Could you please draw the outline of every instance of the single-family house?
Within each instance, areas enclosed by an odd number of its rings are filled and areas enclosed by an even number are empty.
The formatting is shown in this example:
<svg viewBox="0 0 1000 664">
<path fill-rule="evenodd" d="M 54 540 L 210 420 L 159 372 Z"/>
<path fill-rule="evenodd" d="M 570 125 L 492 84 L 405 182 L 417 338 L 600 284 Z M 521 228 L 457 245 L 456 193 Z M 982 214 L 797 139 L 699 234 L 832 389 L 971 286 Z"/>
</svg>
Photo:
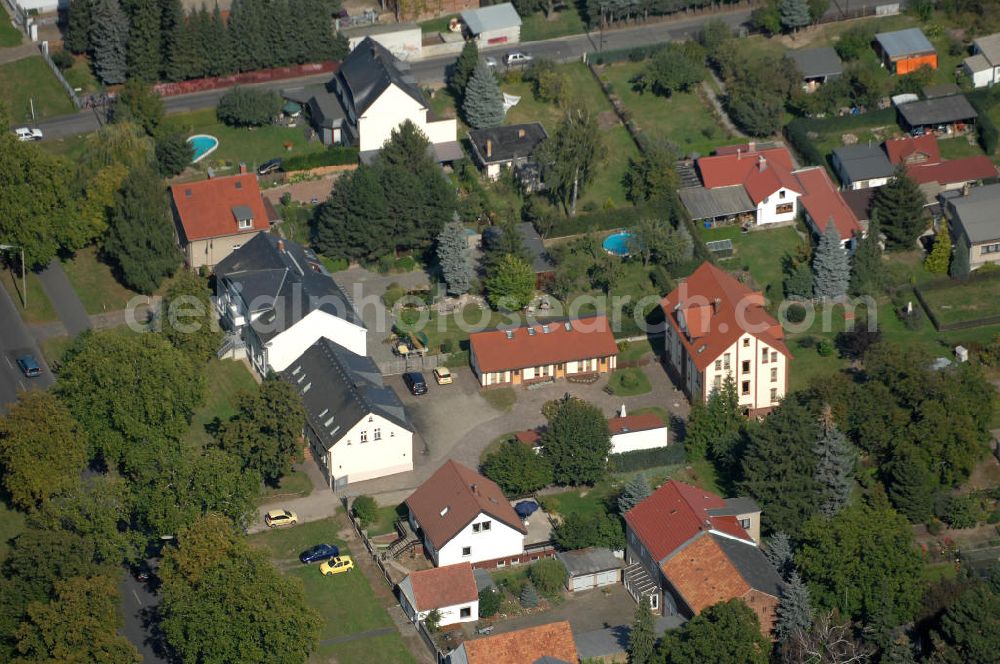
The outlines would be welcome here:
<svg viewBox="0 0 1000 664">
<path fill-rule="evenodd" d="M 432 611 L 438 611 L 440 617 L 439 626 L 478 621 L 478 590 L 471 563 L 464 562 L 456 564 L 411 572 L 398 585 L 400 603 L 407 617 L 414 623 L 424 620 Z"/>
<path fill-rule="evenodd" d="M 358 146 L 362 159 L 370 159 L 390 137 L 392 131 L 409 119 L 428 139 L 439 161 L 449 162 L 463 157 L 458 139 L 456 119 L 437 118 L 431 111 L 422 91 L 411 74 L 409 64 L 401 61 L 373 38 L 365 37 L 344 60 L 336 74 L 326 85 L 284 91 L 282 95 L 291 100 L 308 105 L 311 120 L 323 143 L 329 145 L 338 144 Z"/>
<path fill-rule="evenodd" d="M 908 174 L 920 187 L 924 193 L 929 206 L 937 202 L 937 197 L 941 192 L 961 188 L 968 184 L 978 183 L 998 176 L 997 166 L 987 157 L 982 155 L 942 161 L 936 135 L 925 134 L 920 136 L 890 139 L 885 142 L 884 147 L 891 162 L 895 165 L 904 164 Z"/>
<path fill-rule="evenodd" d="M 468 37 L 478 42 L 480 47 L 507 44 L 515 44 L 520 42 L 521 19 L 512 3 L 508 2 L 471 9 L 461 12 L 460 16 Z"/>
<path fill-rule="evenodd" d="M 255 174 L 248 173 L 242 165 L 240 174 L 226 177 L 211 177 L 207 180 L 171 185 L 171 210 L 175 225 L 178 244 L 185 257 L 186 265 L 195 270 L 203 267 L 210 269 L 248 241 L 255 235 L 269 230 L 269 216 L 264 204 Z"/>
<path fill-rule="evenodd" d="M 910 28 L 897 31 L 875 34 L 875 41 L 876 49 L 880 56 L 883 65 L 893 73 L 900 75 L 908 74 L 926 66 L 937 70 L 938 62 L 935 48 L 919 28 Z"/>
<path fill-rule="evenodd" d="M 791 50 L 787 52 L 787 56 L 791 59 L 802 76 L 803 88 L 806 92 L 813 92 L 821 85 L 829 81 L 840 77 L 843 73 L 843 64 L 835 49 L 831 47 Z"/>
<path fill-rule="evenodd" d="M 501 385 L 526 385 L 537 382 L 552 381 L 569 376 L 607 373 L 616 369 L 618 348 L 607 316 L 599 315 L 586 318 L 557 320 L 510 329 L 498 329 L 470 334 L 470 364 L 482 387 Z"/>
<path fill-rule="evenodd" d="M 903 129 L 915 134 L 922 133 L 952 134 L 963 133 L 975 124 L 978 114 L 963 94 L 907 102 L 896 106 Z"/>
<path fill-rule="evenodd" d="M 377 366 L 371 358 L 356 354 L 325 338 L 320 338 L 282 372 L 280 376 L 299 393 L 306 415 L 305 433 L 313 457 L 331 488 L 339 489 L 351 483 L 409 471 L 413 468 L 413 427 L 407 416 L 404 406 L 392 388 L 385 385 Z"/>
<path fill-rule="evenodd" d="M 502 168 L 516 169 L 530 162 L 535 150 L 549 136 L 542 124 L 537 122 L 523 124 L 507 125 L 484 129 L 472 129 L 468 133 L 474 159 L 477 164 L 486 174 L 489 179 L 494 180 L 498 179 Z"/>
<path fill-rule="evenodd" d="M 713 390 L 719 389 L 728 375 L 735 381 L 740 408 L 749 416 L 764 416 L 782 400 L 787 392 L 789 367 L 792 356 L 785 342 L 781 324 L 765 310 L 763 294 L 753 291 L 729 274 L 709 262 L 705 262 L 663 299 L 661 305 L 666 319 L 665 334 L 666 364 L 691 400 L 705 401 Z"/>
<path fill-rule="evenodd" d="M 851 251 L 856 238 L 864 235 L 864 230 L 854 212 L 834 186 L 824 167 L 811 167 L 796 171 L 795 175 L 802 186 L 803 194 L 800 200 L 804 218 L 812 233 L 818 237 L 825 233 L 828 225 L 832 223 L 836 229 L 843 247 Z"/>
<path fill-rule="evenodd" d="M 561 621 L 540 626 L 527 628 L 466 641 L 446 656 L 445 664 L 577 664 L 579 657 L 569 621 Z"/>
<path fill-rule="evenodd" d="M 845 189 L 855 190 L 882 186 L 888 183 L 894 172 L 893 167 L 880 146 L 866 143 L 854 144 L 833 149 L 831 161 L 834 170 Z"/>
<path fill-rule="evenodd" d="M 932 134 L 926 134 L 919 136 L 907 136 L 885 140 L 884 148 L 890 163 L 894 166 L 902 164 L 908 167 L 914 165 L 940 163 L 941 157 L 937 137 Z"/>
<path fill-rule="evenodd" d="M 975 270 L 989 263 L 1000 265 L 1000 183 L 977 187 L 966 187 L 958 191 L 948 191 L 941 195 L 942 208 L 950 225 L 953 242 L 962 242 L 968 250 L 970 269 Z"/>
<path fill-rule="evenodd" d="M 448 460 L 405 500 L 409 513 L 409 525 L 421 538 L 426 553 L 438 567 L 465 562 L 478 566 L 488 567 L 522 561 L 526 528 L 498 486 L 492 481 L 454 460 Z"/>
<path fill-rule="evenodd" d="M 972 79 L 974 88 L 988 87 L 1000 82 L 1000 33 L 996 33 L 973 40 L 973 55 L 963 60 L 963 67 L 965 71 Z"/>
<path fill-rule="evenodd" d="M 628 415 L 623 406 L 617 417 L 610 418 L 608 422 L 611 433 L 611 454 L 616 454 L 647 449 L 653 449 L 667 446 L 669 442 L 669 428 L 662 418 L 654 413 L 646 413 L 635 415 Z"/>
<path fill-rule="evenodd" d="M 625 587 L 636 601 L 648 601 L 656 613 L 692 617 L 711 605 L 736 598 L 743 600 L 756 613 L 765 636 L 771 632 L 782 585 L 781 579 L 758 547 L 760 508 L 749 498 L 724 499 L 708 491 L 670 479 L 648 497 L 625 514 L 626 530 Z"/>
<path fill-rule="evenodd" d="M 556 558 L 563 563 L 567 571 L 566 589 L 574 592 L 621 583 L 622 560 L 614 555 L 610 549 L 599 547 L 589 547 L 582 549 L 562 551 L 556 554 Z"/>
<path fill-rule="evenodd" d="M 312 251 L 298 244 L 269 233 L 259 233 L 216 265 L 216 304 L 222 327 L 228 332 L 223 351 L 247 357 L 260 375 L 265 376 L 271 371 L 282 372 L 320 338 L 326 338 L 358 355 L 366 356 L 366 329 L 352 303 Z"/>
</svg>

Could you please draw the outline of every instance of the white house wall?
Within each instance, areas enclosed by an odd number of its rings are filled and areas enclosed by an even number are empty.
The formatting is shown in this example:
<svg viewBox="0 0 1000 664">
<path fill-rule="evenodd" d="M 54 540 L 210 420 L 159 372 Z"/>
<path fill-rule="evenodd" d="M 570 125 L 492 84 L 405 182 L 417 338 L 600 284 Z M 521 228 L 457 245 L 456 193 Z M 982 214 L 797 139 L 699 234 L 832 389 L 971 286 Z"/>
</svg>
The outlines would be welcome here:
<svg viewBox="0 0 1000 664">
<path fill-rule="evenodd" d="M 473 563 L 522 554 L 524 550 L 524 534 L 488 515 L 481 513 L 458 534 L 436 552 L 436 563 L 438 567 L 465 562 Z M 481 524 L 486 521 L 491 521 L 490 529 L 486 531 L 474 532 L 473 524 Z M 470 555 L 462 555 L 465 547 L 470 547 Z"/>
<path fill-rule="evenodd" d="M 273 338 L 267 345 L 267 363 L 271 370 L 279 372 L 284 370 L 322 337 L 327 339 L 360 356 L 367 356 L 366 343 L 367 330 L 342 318 L 317 309 L 311 312 L 290 328 Z"/>
<path fill-rule="evenodd" d="M 658 448 L 668 446 L 668 428 L 664 428 L 639 431 L 634 431 L 613 435 L 611 439 L 612 446 L 611 453 L 615 454 L 639 450 Z"/>
<path fill-rule="evenodd" d="M 348 483 L 367 480 L 412 470 L 413 466 L 412 441 L 412 432 L 376 414 L 371 414 L 350 428 L 331 449 L 328 453 L 328 469 L 333 479 L 337 480 L 346 476 Z M 367 442 L 361 442 L 361 432 L 367 433 Z M 381 437 L 378 441 L 373 438 L 377 428 Z"/>
<path fill-rule="evenodd" d="M 735 382 L 740 407 L 753 409 L 774 407 L 786 394 L 786 369 L 787 359 L 784 354 L 768 346 L 752 335 L 745 334 L 716 358 L 705 370 L 705 383 L 708 393 L 725 381 L 726 375 L 731 372 Z M 750 393 L 744 396 L 742 388 L 745 381 L 750 382 Z M 768 354 L 767 362 L 763 362 L 762 353 L 766 347 Z M 743 362 L 749 362 L 748 372 L 743 371 Z M 776 390 L 775 400 L 771 399 L 771 388 Z M 728 353 L 729 357 L 728 365 L 725 358 Z M 771 380 L 773 368 L 775 380 Z M 776 352 L 777 356 L 775 360 L 771 359 Z M 745 346 L 744 341 L 749 341 L 749 345 Z"/>
<path fill-rule="evenodd" d="M 438 608 L 441 618 L 439 625 L 445 626 L 467 622 L 473 622 L 478 621 L 479 617 L 478 612 L 478 599 L 472 602 Z M 428 610 L 416 613 L 417 621 L 425 620 L 430 611 Z M 470 608 L 470 616 L 463 618 L 461 616 L 461 608 Z"/>
<path fill-rule="evenodd" d="M 395 85 L 390 85 L 359 119 L 359 148 L 362 152 L 370 150 L 379 150 L 390 137 L 391 132 L 408 119 L 424 133 L 428 133 L 427 112 L 426 107 Z M 457 128 L 454 120 L 451 120 L 452 134 L 448 140 L 455 141 Z M 432 143 L 441 141 L 428 136 Z M 435 133 L 440 133 L 438 127 L 434 127 Z"/>
<path fill-rule="evenodd" d="M 452 142 L 457 141 L 457 120 L 453 118 L 434 121 L 427 121 L 425 113 L 424 125 L 422 128 L 429 141 L 433 144 Z"/>
<path fill-rule="evenodd" d="M 758 225 L 794 221 L 798 210 L 798 199 L 800 194 L 788 189 L 782 188 L 772 194 L 760 202 L 757 207 L 757 221 Z M 790 212 L 779 214 L 777 211 L 777 206 L 787 204 L 791 204 L 792 208 Z"/>
</svg>

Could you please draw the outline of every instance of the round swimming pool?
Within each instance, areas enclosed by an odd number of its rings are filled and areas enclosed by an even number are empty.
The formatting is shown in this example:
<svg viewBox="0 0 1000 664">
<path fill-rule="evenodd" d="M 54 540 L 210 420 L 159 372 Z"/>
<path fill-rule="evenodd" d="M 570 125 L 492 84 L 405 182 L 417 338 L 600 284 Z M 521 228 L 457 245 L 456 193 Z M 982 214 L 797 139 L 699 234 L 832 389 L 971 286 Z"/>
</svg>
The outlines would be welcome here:
<svg viewBox="0 0 1000 664">
<path fill-rule="evenodd" d="M 620 232 L 609 235 L 604 241 L 602 245 L 604 250 L 610 254 L 621 257 L 627 257 L 630 253 L 629 240 L 633 237 L 632 233 L 626 232 Z"/>
<path fill-rule="evenodd" d="M 191 144 L 194 150 L 194 155 L 191 163 L 196 163 L 212 152 L 218 147 L 219 141 L 216 137 L 209 135 L 193 135 L 186 140 Z"/>
</svg>

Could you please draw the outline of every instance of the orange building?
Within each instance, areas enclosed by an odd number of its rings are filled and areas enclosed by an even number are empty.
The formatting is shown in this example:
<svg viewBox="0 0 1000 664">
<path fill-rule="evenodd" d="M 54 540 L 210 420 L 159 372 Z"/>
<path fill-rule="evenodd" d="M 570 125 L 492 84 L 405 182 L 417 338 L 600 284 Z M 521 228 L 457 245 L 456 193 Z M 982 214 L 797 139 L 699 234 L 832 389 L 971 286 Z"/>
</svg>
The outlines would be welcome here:
<svg viewBox="0 0 1000 664">
<path fill-rule="evenodd" d="M 904 30 L 875 34 L 875 44 L 884 66 L 899 75 L 905 75 L 926 66 L 936 70 L 938 66 L 938 59 L 934 47 L 919 28 L 911 28 Z"/>
</svg>

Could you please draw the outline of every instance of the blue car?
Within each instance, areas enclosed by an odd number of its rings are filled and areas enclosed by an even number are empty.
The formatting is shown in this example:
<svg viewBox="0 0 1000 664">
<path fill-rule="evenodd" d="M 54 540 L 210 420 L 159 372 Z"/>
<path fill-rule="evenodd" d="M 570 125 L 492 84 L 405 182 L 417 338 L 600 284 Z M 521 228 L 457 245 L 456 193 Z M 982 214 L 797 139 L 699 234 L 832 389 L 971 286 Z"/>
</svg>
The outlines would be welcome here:
<svg viewBox="0 0 1000 664">
<path fill-rule="evenodd" d="M 25 354 L 17 358 L 16 361 L 20 369 L 25 376 L 31 378 L 38 377 L 41 373 L 41 368 L 33 355 L 29 354 Z"/>
<path fill-rule="evenodd" d="M 307 564 L 329 559 L 339 555 L 339 549 L 336 545 L 320 544 L 305 551 L 300 554 L 300 561 Z"/>
</svg>

